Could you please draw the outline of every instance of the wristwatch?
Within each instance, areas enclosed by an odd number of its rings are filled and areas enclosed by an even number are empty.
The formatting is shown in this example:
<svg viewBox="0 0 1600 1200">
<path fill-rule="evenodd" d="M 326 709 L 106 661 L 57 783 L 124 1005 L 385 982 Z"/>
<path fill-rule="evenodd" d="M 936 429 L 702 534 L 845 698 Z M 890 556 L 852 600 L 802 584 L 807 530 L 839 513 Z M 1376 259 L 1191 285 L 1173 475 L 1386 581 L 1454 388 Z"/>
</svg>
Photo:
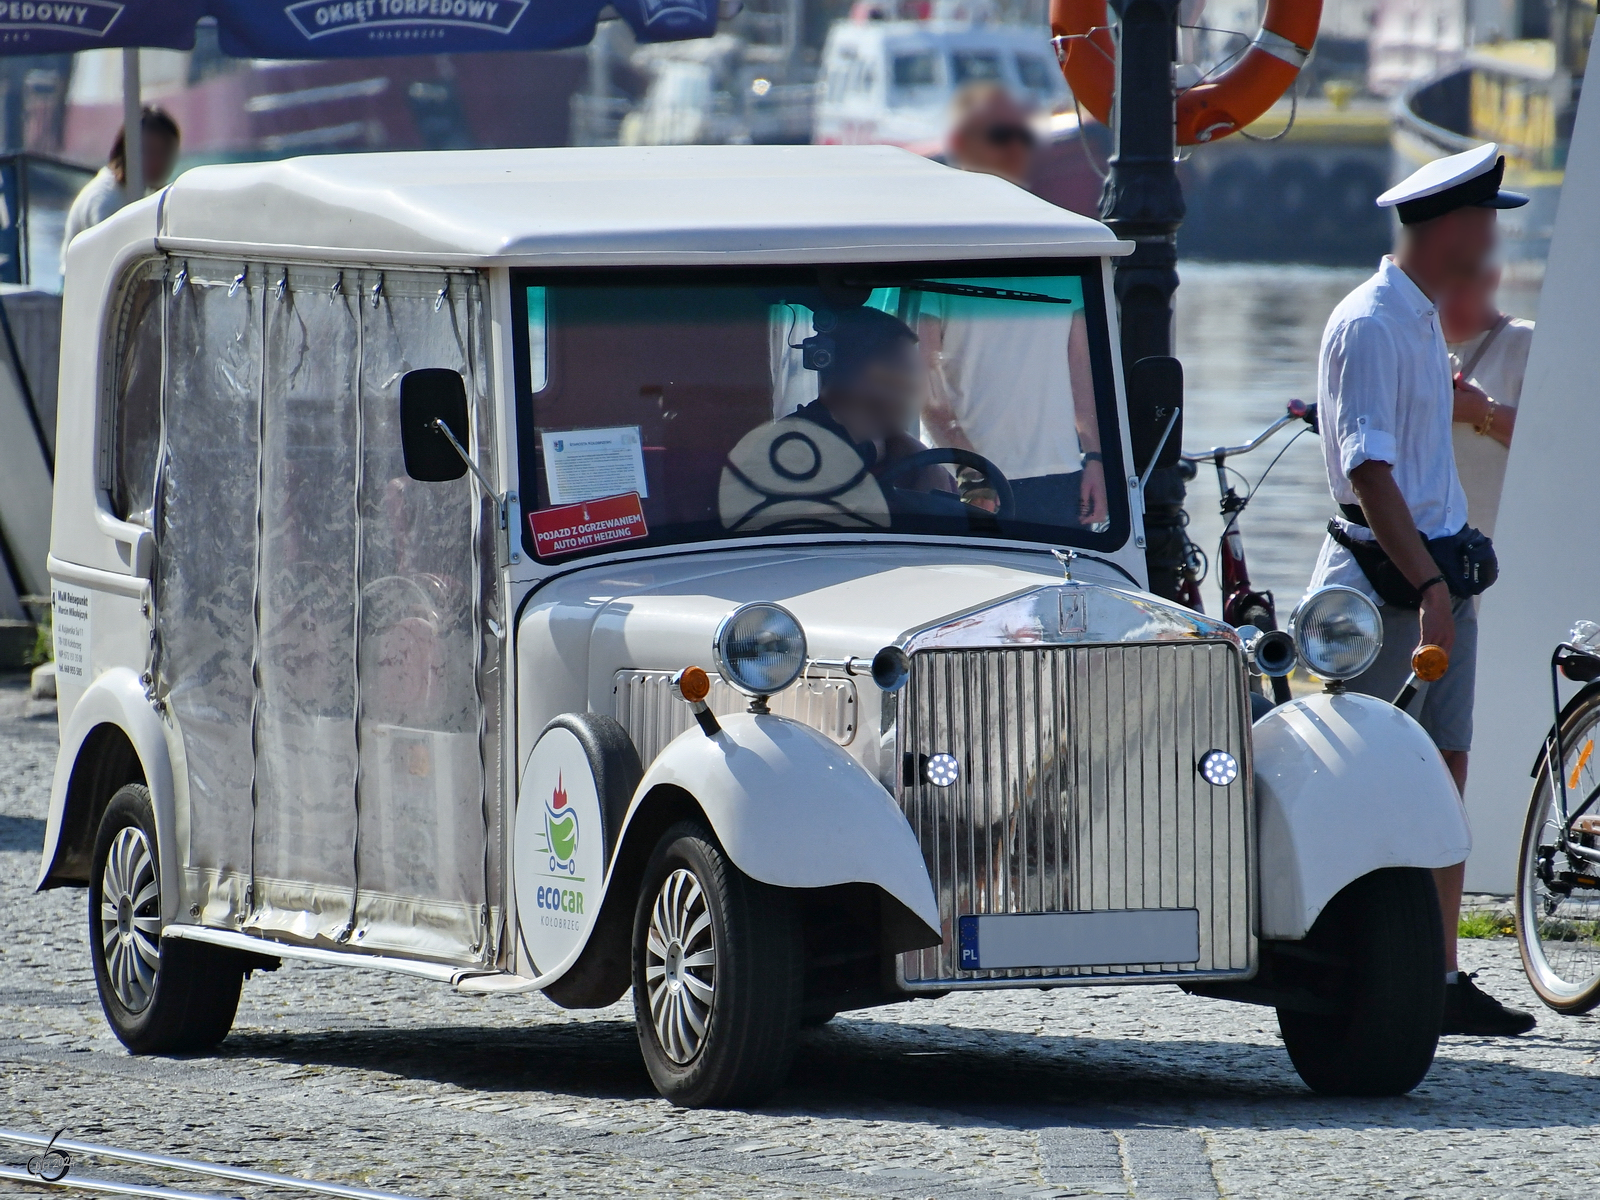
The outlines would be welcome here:
<svg viewBox="0 0 1600 1200">
<path fill-rule="evenodd" d="M 1084 463 L 1095 462 L 1103 463 L 1103 456 L 1101 452 L 1095 451 L 1083 452 L 1082 459 Z"/>
</svg>

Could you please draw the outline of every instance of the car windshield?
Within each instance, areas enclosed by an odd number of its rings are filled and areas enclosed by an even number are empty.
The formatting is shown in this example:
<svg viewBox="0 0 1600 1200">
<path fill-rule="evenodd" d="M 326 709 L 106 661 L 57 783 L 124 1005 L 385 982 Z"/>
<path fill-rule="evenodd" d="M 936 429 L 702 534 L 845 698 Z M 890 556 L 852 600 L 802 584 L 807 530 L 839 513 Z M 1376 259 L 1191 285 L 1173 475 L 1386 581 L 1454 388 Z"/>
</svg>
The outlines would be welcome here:
<svg viewBox="0 0 1600 1200">
<path fill-rule="evenodd" d="M 1128 524 L 1126 494 L 1105 484 L 1123 478 L 1099 263 L 993 264 L 634 272 L 517 272 L 513 283 L 524 548 L 543 562 L 652 545 L 790 534 L 903 534 L 997 538 L 1101 548 L 1120 546 Z"/>
</svg>

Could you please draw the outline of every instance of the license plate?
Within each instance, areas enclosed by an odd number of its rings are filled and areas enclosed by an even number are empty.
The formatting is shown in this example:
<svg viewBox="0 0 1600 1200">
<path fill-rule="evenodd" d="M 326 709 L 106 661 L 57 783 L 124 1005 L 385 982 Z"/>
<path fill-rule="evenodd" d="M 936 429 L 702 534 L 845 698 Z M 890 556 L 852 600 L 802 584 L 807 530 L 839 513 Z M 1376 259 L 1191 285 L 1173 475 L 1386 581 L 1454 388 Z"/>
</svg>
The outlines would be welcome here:
<svg viewBox="0 0 1600 1200">
<path fill-rule="evenodd" d="M 1035 914 L 970 915 L 959 917 L 960 969 L 970 970 L 1194 963 L 1200 958 L 1198 909 L 1163 909 Z"/>
</svg>

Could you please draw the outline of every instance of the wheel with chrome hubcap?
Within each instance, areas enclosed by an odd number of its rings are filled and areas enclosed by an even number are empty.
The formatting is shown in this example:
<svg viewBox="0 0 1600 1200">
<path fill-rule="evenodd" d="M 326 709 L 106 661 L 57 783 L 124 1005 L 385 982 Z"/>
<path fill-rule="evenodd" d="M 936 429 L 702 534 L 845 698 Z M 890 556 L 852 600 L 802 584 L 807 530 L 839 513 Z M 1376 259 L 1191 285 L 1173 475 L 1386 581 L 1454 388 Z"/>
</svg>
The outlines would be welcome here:
<svg viewBox="0 0 1600 1200">
<path fill-rule="evenodd" d="M 150 1002 L 160 961 L 159 950 L 161 919 L 158 887 L 150 842 L 139 825 L 125 825 L 113 836 L 102 875 L 99 911 L 99 935 L 112 988 L 119 1002 L 129 1013 L 141 1013 Z"/>
<path fill-rule="evenodd" d="M 687 1107 L 755 1101 L 779 1085 L 787 1072 L 800 1019 L 803 965 L 800 925 L 790 893 L 748 879 L 726 857 L 712 834 L 699 824 L 684 822 L 666 831 L 646 868 L 636 911 L 633 938 L 635 1015 L 642 1053 L 656 1087 L 665 1098 Z"/>
<path fill-rule="evenodd" d="M 678 1065 L 689 1063 L 698 1052 L 705 1036 L 715 994 L 716 948 L 708 902 L 699 881 L 688 869 L 676 868 L 664 880 L 651 911 L 645 946 L 646 991 L 655 1036 L 669 1058 Z"/>
<path fill-rule="evenodd" d="M 228 951 L 194 942 L 164 941 L 158 846 L 152 805 L 145 785 L 129 784 L 118 790 L 107 805 L 96 839 L 89 894 L 91 956 L 103 1010 L 114 1033 L 134 1054 L 205 1050 L 222 1040 L 232 1026 L 243 978 L 243 959 Z"/>
</svg>

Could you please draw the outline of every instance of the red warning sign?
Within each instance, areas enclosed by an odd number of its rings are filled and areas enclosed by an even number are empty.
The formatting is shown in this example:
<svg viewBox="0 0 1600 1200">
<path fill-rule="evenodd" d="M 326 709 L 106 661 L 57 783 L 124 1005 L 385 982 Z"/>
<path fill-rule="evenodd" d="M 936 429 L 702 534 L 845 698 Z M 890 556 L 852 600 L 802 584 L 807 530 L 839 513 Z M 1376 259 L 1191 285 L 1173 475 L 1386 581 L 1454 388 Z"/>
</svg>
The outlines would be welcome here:
<svg viewBox="0 0 1600 1200">
<path fill-rule="evenodd" d="M 648 534 L 640 497 L 636 491 L 619 495 L 545 509 L 528 514 L 536 552 L 543 559 L 611 544 L 646 538 Z"/>
</svg>

